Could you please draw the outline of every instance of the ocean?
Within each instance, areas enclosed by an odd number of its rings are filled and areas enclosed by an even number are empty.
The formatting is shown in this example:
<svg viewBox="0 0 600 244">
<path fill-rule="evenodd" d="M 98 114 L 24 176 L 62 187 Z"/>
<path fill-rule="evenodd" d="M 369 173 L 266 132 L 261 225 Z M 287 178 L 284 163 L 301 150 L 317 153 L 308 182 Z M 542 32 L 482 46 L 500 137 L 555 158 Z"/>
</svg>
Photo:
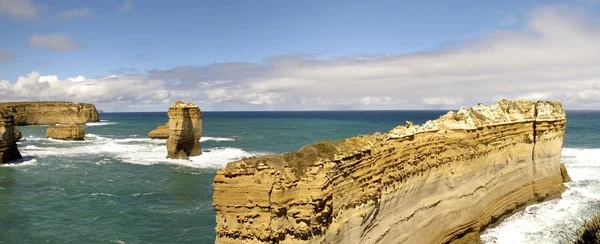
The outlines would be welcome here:
<svg viewBox="0 0 600 244">
<path fill-rule="evenodd" d="M 18 127 L 23 133 L 23 140 L 18 144 L 24 159 L 0 166 L 0 243 L 214 243 L 215 216 L 212 207 L 212 181 L 217 169 L 228 162 L 244 157 L 297 150 L 304 145 L 323 140 L 337 140 L 347 137 L 378 132 L 386 132 L 408 120 L 418 124 L 438 117 L 447 111 L 330 111 L 304 112 L 203 112 L 202 155 L 189 161 L 165 159 L 166 153 L 165 140 L 152 140 L 147 138 L 147 133 L 168 120 L 166 113 L 100 113 L 101 122 L 87 124 L 85 141 L 69 142 L 45 138 L 45 126 Z M 481 236 L 486 243 L 559 243 L 565 234 L 600 209 L 600 126 L 600 111 L 567 111 L 567 129 L 562 158 L 574 182 L 567 183 L 562 198 L 534 205 L 508 218 L 498 225 L 485 231 Z"/>
</svg>

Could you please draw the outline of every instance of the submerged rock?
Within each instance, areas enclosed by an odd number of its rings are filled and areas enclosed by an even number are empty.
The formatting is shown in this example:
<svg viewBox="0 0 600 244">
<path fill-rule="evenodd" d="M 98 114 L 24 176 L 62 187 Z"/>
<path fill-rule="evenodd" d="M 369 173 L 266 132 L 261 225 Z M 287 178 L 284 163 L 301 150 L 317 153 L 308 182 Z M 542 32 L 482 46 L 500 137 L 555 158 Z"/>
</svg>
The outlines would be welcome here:
<svg viewBox="0 0 600 244">
<path fill-rule="evenodd" d="M 13 160 L 18 159 L 22 157 L 17 147 L 17 142 L 19 139 L 15 133 L 16 132 L 14 120 L 12 115 L 0 111 L 0 164 L 6 163 Z"/>
<path fill-rule="evenodd" d="M 49 138 L 63 140 L 84 140 L 85 134 L 85 129 L 81 126 L 74 123 L 71 123 L 67 125 L 56 125 L 51 127 L 46 130 L 46 137 Z"/>
<path fill-rule="evenodd" d="M 196 105 L 190 103 L 186 104 L 180 101 L 178 101 L 170 107 L 168 112 L 169 120 L 168 124 L 169 132 L 167 142 L 167 149 L 168 153 L 167 158 L 174 159 L 189 159 L 189 156 L 197 156 L 202 154 L 199 141 L 202 133 L 202 114 L 200 108 Z"/>
<path fill-rule="evenodd" d="M 335 142 L 327 141 L 305 146 L 296 152 L 248 158 L 229 163 L 218 171 L 214 179 L 213 207 L 216 213 L 216 243 L 478 243 L 480 232 L 489 225 L 529 204 L 560 196 L 564 189 L 563 180 L 565 169 L 561 170 L 561 150 L 567 117 L 560 102 L 502 101 L 488 106 L 482 104 L 452 112 L 419 126 L 411 123 L 397 127 L 386 133 L 349 138 Z"/>
</svg>

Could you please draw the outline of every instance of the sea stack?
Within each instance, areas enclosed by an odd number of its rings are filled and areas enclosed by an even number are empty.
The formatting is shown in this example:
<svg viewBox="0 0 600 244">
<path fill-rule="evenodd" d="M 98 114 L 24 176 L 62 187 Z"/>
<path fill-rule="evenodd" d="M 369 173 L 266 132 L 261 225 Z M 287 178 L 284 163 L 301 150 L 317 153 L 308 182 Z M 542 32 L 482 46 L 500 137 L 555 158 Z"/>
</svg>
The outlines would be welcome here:
<svg viewBox="0 0 600 244">
<path fill-rule="evenodd" d="M 566 172 L 561 171 L 561 149 L 565 132 L 566 116 L 561 103 L 548 101 L 537 102 L 502 100 L 490 106 L 479 105 L 446 114 L 421 126 L 410 123 L 395 128 L 387 133 L 348 138 L 335 142 L 327 141 L 305 146 L 296 152 L 248 158 L 229 163 L 218 171 L 214 179 L 213 207 L 216 213 L 216 243 L 470 243 L 478 243 L 480 232 L 489 225 L 530 204 L 558 197 L 564 189 L 563 178 Z"/>
<path fill-rule="evenodd" d="M 99 116 L 97 111 L 95 105 L 86 103 L 60 102 L 8 102 L 4 103 L 0 103 L 0 110 L 3 110 L 8 113 L 13 115 L 15 124 L 18 125 L 42 125 L 65 124 L 73 122 L 78 124 L 82 124 L 90 122 L 99 122 Z"/>
<path fill-rule="evenodd" d="M 63 140 L 84 140 L 85 134 L 85 129 L 81 126 L 74 123 L 72 123 L 65 125 L 56 125 L 51 127 L 46 130 L 46 137 L 49 138 Z"/>
<path fill-rule="evenodd" d="M 13 160 L 18 159 L 22 157 L 18 150 L 17 145 L 18 138 L 14 131 L 16 131 L 13 116 L 3 112 L 4 111 L 0 111 L 0 164 L 6 163 Z"/>
<path fill-rule="evenodd" d="M 168 113 L 169 120 L 168 124 L 169 132 L 167 142 L 167 149 L 168 153 L 167 158 L 174 159 L 189 159 L 190 156 L 196 156 L 201 155 L 200 140 L 202 129 L 202 114 L 200 109 L 197 105 L 190 103 L 183 103 L 182 101 L 178 101 L 169 108 Z"/>
</svg>

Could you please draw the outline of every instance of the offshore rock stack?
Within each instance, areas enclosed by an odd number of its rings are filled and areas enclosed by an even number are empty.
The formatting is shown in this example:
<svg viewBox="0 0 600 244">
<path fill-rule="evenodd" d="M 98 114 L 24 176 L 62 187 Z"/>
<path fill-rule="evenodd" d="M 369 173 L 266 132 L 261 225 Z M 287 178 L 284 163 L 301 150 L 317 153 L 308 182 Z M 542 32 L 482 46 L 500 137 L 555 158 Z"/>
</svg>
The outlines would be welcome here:
<svg viewBox="0 0 600 244">
<path fill-rule="evenodd" d="M 168 125 L 167 149 L 168 153 L 167 158 L 174 159 L 189 159 L 190 156 L 197 156 L 202 154 L 199 140 L 200 140 L 202 132 L 202 113 L 200 109 L 197 105 L 190 103 L 183 103 L 182 101 L 178 101 L 169 108 L 168 113 L 169 120 Z"/>
<path fill-rule="evenodd" d="M 81 126 L 74 123 L 72 123 L 65 125 L 57 125 L 50 127 L 46 131 L 46 137 L 49 138 L 63 140 L 84 140 L 85 134 L 85 129 Z"/>
<path fill-rule="evenodd" d="M 560 102 L 502 101 L 489 106 L 481 105 L 448 113 L 421 126 L 410 123 L 395 128 L 384 134 L 375 134 L 345 139 L 335 142 L 327 141 L 305 146 L 296 152 L 248 158 L 229 163 L 218 171 L 214 179 L 213 207 L 216 213 L 216 243 L 475 243 L 479 241 L 479 234 L 485 227 L 530 204 L 560 196 L 567 171 L 561 170 L 561 150 L 567 117 Z"/>
<path fill-rule="evenodd" d="M 2 111 L 0 111 L 0 164 L 6 163 L 13 160 L 21 158 L 21 155 L 17 147 L 17 142 L 20 138 L 20 132 L 17 133 L 16 127 L 14 121 L 13 116 Z"/>
</svg>

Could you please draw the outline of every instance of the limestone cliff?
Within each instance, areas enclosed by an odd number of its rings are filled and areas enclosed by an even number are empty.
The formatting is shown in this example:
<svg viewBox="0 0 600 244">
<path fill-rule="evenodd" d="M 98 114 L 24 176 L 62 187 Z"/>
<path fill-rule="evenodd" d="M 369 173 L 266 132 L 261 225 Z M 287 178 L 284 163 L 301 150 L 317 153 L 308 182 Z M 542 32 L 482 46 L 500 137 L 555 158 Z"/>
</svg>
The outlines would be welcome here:
<svg viewBox="0 0 600 244">
<path fill-rule="evenodd" d="M 190 103 L 186 104 L 180 101 L 178 101 L 168 109 L 168 114 L 169 120 L 168 124 L 169 132 L 167 142 L 167 149 L 168 153 L 167 158 L 176 159 L 189 159 L 189 156 L 196 156 L 201 155 L 200 140 L 202 129 L 202 114 L 200 108 L 196 105 Z"/>
<path fill-rule="evenodd" d="M 50 127 L 46 131 L 46 137 L 49 138 L 63 140 L 84 140 L 85 134 L 85 129 L 82 127 L 74 123 L 71 123 L 67 125 L 57 125 Z"/>
<path fill-rule="evenodd" d="M 213 205 L 216 212 L 216 243 L 419 243 L 478 242 L 480 231 L 490 224 L 528 204 L 559 196 L 563 189 L 560 156 L 566 121 L 566 116 L 559 102 L 501 101 L 489 106 L 480 105 L 451 112 L 421 126 L 410 123 L 395 128 L 385 134 L 376 134 L 346 139 L 335 142 L 326 141 L 306 146 L 296 152 L 243 159 L 228 164 L 217 172 L 214 181 Z"/>
<path fill-rule="evenodd" d="M 168 139 L 169 131 L 169 126 L 168 122 L 164 125 L 160 125 L 154 130 L 153 130 L 148 133 L 148 137 L 152 139 Z"/>
<path fill-rule="evenodd" d="M 69 123 L 73 122 L 79 124 L 90 122 L 99 122 L 99 117 L 96 109 L 93 104 L 65 102 L 9 102 L 7 103 L 0 103 L 0 110 L 2 110 L 13 115 L 16 125 L 37 125 L 44 124 L 48 125 L 55 124 Z"/>
<path fill-rule="evenodd" d="M 12 115 L 7 114 L 0 111 L 0 164 L 1 164 L 17 159 L 21 158 L 21 155 L 17 148 L 18 135 L 15 135 L 15 126 L 14 121 Z"/>
</svg>

